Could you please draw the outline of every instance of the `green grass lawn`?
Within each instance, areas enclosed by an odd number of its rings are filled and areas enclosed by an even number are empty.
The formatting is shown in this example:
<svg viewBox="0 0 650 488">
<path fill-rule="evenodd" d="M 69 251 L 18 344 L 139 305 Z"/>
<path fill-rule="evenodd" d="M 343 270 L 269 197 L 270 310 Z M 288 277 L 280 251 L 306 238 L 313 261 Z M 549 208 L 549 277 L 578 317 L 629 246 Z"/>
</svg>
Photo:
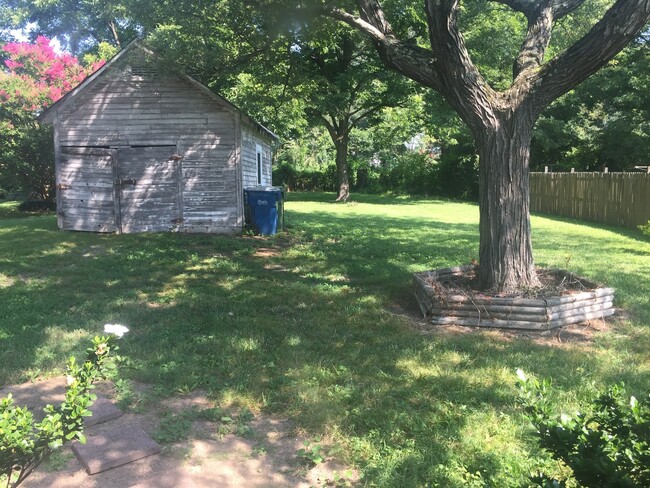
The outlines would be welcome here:
<svg viewBox="0 0 650 488">
<path fill-rule="evenodd" d="M 553 379 L 558 409 L 572 412 L 603 388 L 621 380 L 640 398 L 650 392 L 650 242 L 639 233 L 538 216 L 532 218 L 535 258 L 540 265 L 567 268 L 617 288 L 617 303 L 628 315 L 589 344 L 544 345 L 487 330 L 467 334 L 423 333 L 400 310 L 418 310 L 409 288 L 411 272 L 466 263 L 478 256 L 478 209 L 475 205 L 445 201 L 355 195 L 353 204 L 334 204 L 332 194 L 289 194 L 286 206 L 287 233 L 271 238 L 241 238 L 172 234 L 106 235 L 57 231 L 54 215 L 24 217 L 10 204 L 0 204 L 0 385 L 59 373 L 70 353 L 82 357 L 90 337 L 101 332 L 104 323 L 121 323 L 131 328 L 119 351 L 128 359 L 121 369 L 123 378 L 152 384 L 157 395 L 173 395 L 201 388 L 223 407 L 239 406 L 289 417 L 307 435 L 324 436 L 345 446 L 341 456 L 360 469 L 368 486 L 395 487 L 520 486 L 527 474 L 541 468 L 556 472 L 558 467 L 534 445 L 527 422 L 515 403 L 515 368 Z"/>
</svg>

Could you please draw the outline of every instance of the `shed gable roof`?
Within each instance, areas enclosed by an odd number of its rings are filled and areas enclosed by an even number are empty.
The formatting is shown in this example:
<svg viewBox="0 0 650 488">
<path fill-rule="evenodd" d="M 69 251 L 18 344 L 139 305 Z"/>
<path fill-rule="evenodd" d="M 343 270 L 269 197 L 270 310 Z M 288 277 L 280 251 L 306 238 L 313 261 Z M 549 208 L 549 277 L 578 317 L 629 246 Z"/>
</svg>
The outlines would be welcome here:
<svg viewBox="0 0 650 488">
<path fill-rule="evenodd" d="M 104 76 L 122 59 L 135 49 L 139 49 L 148 55 L 155 55 L 155 53 L 145 46 L 137 39 L 130 43 L 125 47 L 103 66 L 83 80 L 80 84 L 56 102 L 38 116 L 38 120 L 44 123 L 54 123 L 58 114 L 75 101 L 80 95 L 91 87 L 96 81 Z M 180 76 L 186 80 L 194 87 L 212 99 L 218 102 L 234 112 L 239 113 L 243 120 L 250 125 L 256 128 L 262 133 L 272 139 L 277 140 L 278 136 L 264 126 L 245 114 L 236 106 L 191 76 L 186 74 L 181 74 Z"/>
</svg>

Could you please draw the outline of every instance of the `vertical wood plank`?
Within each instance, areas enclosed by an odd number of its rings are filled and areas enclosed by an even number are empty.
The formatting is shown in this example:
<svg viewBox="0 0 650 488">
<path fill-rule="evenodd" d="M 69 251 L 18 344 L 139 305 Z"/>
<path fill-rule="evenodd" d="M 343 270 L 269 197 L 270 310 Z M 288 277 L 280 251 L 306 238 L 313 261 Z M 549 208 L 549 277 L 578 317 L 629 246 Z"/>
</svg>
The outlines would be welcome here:
<svg viewBox="0 0 650 488">
<path fill-rule="evenodd" d="M 61 191 L 58 189 L 62 182 L 61 171 L 61 163 L 62 165 L 61 155 L 60 134 L 58 121 L 59 117 L 57 117 L 57 121 L 53 124 L 54 128 L 54 146 L 55 168 L 55 188 L 56 194 L 55 196 L 57 212 L 57 226 L 59 229 L 63 229 L 64 222 L 61 212 L 62 206 Z"/>
<path fill-rule="evenodd" d="M 243 184 L 243 172 L 242 149 L 242 133 L 241 114 L 238 114 L 234 117 L 235 121 L 235 147 L 234 156 L 236 172 L 237 212 L 237 226 L 243 229 L 245 216 L 244 215 Z"/>
<path fill-rule="evenodd" d="M 118 182 L 119 177 L 116 153 L 118 152 L 114 149 L 111 150 L 111 155 L 113 174 L 113 194 L 114 206 L 115 224 L 116 234 L 122 234 L 122 224 L 120 208 L 121 208 L 121 201 L 120 199 L 121 195 L 120 188 Z"/>
</svg>

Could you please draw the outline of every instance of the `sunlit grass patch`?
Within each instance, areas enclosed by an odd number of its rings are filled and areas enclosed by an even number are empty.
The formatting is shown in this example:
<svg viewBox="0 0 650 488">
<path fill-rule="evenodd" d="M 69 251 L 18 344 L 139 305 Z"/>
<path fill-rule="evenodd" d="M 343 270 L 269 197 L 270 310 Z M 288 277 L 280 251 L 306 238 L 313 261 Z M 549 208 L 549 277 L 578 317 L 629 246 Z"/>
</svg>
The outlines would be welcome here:
<svg viewBox="0 0 650 488">
<path fill-rule="evenodd" d="M 650 243 L 629 232 L 536 216 L 532 219 L 536 260 L 542 265 L 564 267 L 617 288 L 617 306 L 623 306 L 632 319 L 612 324 L 588 343 L 560 343 L 551 336 L 540 343 L 495 331 L 424 333 L 411 290 L 411 272 L 468 263 L 478 255 L 478 210 L 476 205 L 438 200 L 356 195 L 352 204 L 336 204 L 332 194 L 289 194 L 286 206 L 287 233 L 267 238 L 172 234 L 105 235 L 57 231 L 55 216 L 17 218 L 9 212 L 0 221 L 0 384 L 56 374 L 69 354 L 83 355 L 83 344 L 106 323 L 121 323 L 131 328 L 119 351 L 128 359 L 121 372 L 125 380 L 149 383 L 158 395 L 174 395 L 201 388 L 223 409 L 232 405 L 291 418 L 297 430 L 313 436 L 328 436 L 345 447 L 341 456 L 361 468 L 367 486 L 520 486 L 528 473 L 544 465 L 550 473 L 559 471 L 526 435 L 528 425 L 515 403 L 514 373 L 517 367 L 554 381 L 556 407 L 572 412 L 607 385 L 623 380 L 638 396 L 650 391 L 650 303 Z"/>
</svg>

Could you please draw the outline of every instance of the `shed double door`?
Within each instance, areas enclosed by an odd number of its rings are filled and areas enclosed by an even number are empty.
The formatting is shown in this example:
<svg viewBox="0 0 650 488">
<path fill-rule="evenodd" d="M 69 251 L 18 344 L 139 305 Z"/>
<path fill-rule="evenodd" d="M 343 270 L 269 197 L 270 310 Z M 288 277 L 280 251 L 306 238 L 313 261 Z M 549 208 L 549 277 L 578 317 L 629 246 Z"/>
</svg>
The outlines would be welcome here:
<svg viewBox="0 0 650 488">
<path fill-rule="evenodd" d="M 61 150 L 58 180 L 58 211 L 61 229 L 70 230 L 128 233 L 168 231 L 176 227 L 181 221 L 181 171 L 179 158 L 175 156 L 176 146 L 148 146 L 119 148 L 65 147 Z"/>
<path fill-rule="evenodd" d="M 115 162 L 116 166 L 118 207 L 117 218 L 117 228 L 124 233 L 170 231 L 181 222 L 180 175 L 180 161 L 174 156 L 176 148 L 172 146 L 148 146 L 146 147 L 117 148 Z"/>
</svg>

